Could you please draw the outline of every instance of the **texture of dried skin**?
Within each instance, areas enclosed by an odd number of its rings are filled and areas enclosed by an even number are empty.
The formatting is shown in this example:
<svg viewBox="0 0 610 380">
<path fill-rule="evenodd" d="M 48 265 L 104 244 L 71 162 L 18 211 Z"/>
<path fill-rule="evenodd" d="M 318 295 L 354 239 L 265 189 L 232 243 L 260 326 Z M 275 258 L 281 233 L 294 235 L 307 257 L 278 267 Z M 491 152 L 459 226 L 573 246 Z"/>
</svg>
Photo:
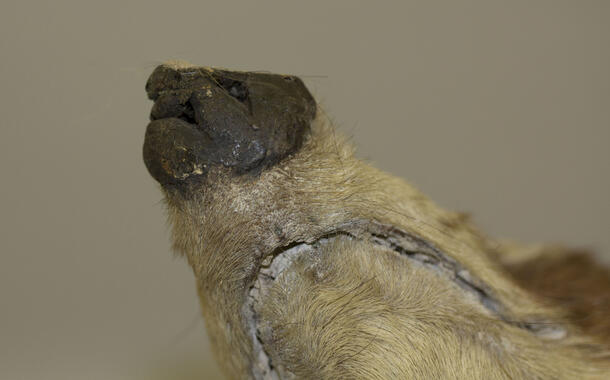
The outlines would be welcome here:
<svg viewBox="0 0 610 380">
<path fill-rule="evenodd" d="M 527 288 L 527 278 L 517 281 L 503 266 L 502 253 L 497 244 L 477 231 L 462 215 L 442 210 L 405 182 L 375 169 L 353 157 L 350 145 L 330 126 L 324 114 L 319 111 L 301 148 L 256 175 L 239 175 L 225 166 L 211 168 L 200 182 L 190 182 L 179 191 L 170 185 L 164 187 L 175 250 L 185 256 L 195 273 L 206 326 L 218 361 L 228 378 L 481 378 L 491 379 L 512 378 L 608 378 L 607 348 L 600 340 L 584 334 L 580 326 L 570 321 L 571 311 L 554 302 L 544 300 Z"/>
</svg>

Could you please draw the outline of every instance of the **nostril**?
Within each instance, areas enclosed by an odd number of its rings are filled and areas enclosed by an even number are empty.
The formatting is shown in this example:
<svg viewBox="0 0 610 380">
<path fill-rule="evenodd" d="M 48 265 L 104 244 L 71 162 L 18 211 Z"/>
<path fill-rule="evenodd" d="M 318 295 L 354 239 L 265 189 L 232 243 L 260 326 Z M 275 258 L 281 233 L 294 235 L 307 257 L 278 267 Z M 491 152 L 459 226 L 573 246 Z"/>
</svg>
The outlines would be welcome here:
<svg viewBox="0 0 610 380">
<path fill-rule="evenodd" d="M 240 84 L 234 85 L 229 87 L 229 94 L 234 97 L 243 102 L 247 99 L 247 94 L 248 96 L 247 89 L 241 83 Z"/>
<path fill-rule="evenodd" d="M 228 94 L 240 101 L 240 102 L 245 103 L 248 99 L 248 88 L 243 82 L 236 80 L 224 77 L 213 75 L 214 79 L 218 85 L 228 92 Z"/>
<path fill-rule="evenodd" d="M 178 117 L 191 124 L 197 124 L 197 122 L 195 117 L 195 113 L 192 105 L 189 100 L 185 105 L 183 113 Z"/>
<path fill-rule="evenodd" d="M 179 118 L 191 124 L 196 124 L 195 113 L 194 109 L 190 101 L 190 91 L 172 91 L 160 95 L 155 102 L 151 110 L 150 119 L 155 120 L 167 118 Z"/>
</svg>

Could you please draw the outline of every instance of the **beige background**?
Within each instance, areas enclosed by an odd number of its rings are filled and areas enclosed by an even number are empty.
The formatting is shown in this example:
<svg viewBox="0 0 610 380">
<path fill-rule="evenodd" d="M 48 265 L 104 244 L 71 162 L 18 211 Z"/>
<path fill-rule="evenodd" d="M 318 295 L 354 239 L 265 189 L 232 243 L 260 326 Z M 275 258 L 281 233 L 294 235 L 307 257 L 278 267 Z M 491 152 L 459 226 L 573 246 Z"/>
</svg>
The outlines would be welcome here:
<svg viewBox="0 0 610 380">
<path fill-rule="evenodd" d="M 184 261 L 171 257 L 160 193 L 141 161 L 141 145 L 151 103 L 145 98 L 144 83 L 154 66 L 169 58 L 183 58 L 198 64 L 247 69 L 300 74 L 343 131 L 353 136 L 363 158 L 412 182 L 445 207 L 472 212 L 477 222 L 491 234 L 528 241 L 560 241 L 609 253 L 610 173 L 610 1 L 470 1 L 336 2 L 332 1 L 276 2 L 110 2 L 3 2 L 0 6 L 0 176 L 0 233 L 0 379 L 211 379 L 217 377 L 198 312 L 193 277 Z"/>
</svg>

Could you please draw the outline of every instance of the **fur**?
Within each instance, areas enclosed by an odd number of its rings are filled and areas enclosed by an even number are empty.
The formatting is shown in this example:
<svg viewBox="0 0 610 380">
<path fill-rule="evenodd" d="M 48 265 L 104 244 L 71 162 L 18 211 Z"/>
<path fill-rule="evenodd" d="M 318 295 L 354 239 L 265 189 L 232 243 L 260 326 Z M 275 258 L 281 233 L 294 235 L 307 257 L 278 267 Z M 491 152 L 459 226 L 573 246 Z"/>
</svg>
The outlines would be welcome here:
<svg viewBox="0 0 610 380">
<path fill-rule="evenodd" d="M 413 379 L 453 378 L 484 379 L 606 379 L 610 373 L 607 345 L 610 332 L 607 297 L 610 286 L 608 271 L 599 270 L 595 281 L 579 283 L 578 291 L 592 297 L 578 302 L 579 293 L 569 290 L 572 282 L 595 264 L 581 265 L 540 285 L 541 279 L 564 265 L 532 263 L 543 255 L 525 254 L 526 248 L 499 244 L 480 233 L 463 215 L 443 210 L 407 183 L 380 171 L 355 158 L 350 145 L 330 125 L 326 116 L 319 111 L 306 142 L 299 152 L 257 175 L 236 176 L 221 167 L 210 172 L 204 183 L 193 184 L 185 193 L 164 189 L 174 249 L 188 260 L 196 277 L 203 315 L 216 358 L 228 378 Z M 569 295 L 572 306 L 548 294 L 554 281 L 562 284 L 558 292 Z M 602 309 L 596 311 L 598 297 L 605 299 Z M 595 316 L 582 323 L 576 321 L 589 313 Z"/>
</svg>

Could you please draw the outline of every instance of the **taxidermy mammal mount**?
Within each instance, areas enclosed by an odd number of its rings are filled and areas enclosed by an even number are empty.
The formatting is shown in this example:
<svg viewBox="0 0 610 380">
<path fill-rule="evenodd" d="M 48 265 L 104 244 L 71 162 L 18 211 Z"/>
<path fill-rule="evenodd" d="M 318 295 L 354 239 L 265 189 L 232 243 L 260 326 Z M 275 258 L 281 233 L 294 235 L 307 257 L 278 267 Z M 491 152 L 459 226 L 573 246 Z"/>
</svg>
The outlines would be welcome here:
<svg viewBox="0 0 610 380">
<path fill-rule="evenodd" d="M 558 248 L 501 245 L 479 233 L 463 215 L 442 210 L 413 187 L 354 158 L 350 145 L 334 130 L 299 77 L 263 73 L 230 71 L 170 62 L 155 68 L 146 85 L 148 96 L 154 102 L 143 148 L 144 160 L 151 175 L 160 183 L 167 205 L 174 249 L 186 258 L 196 277 L 202 310 L 216 358 L 228 379 L 281 379 L 609 379 L 610 369 L 609 273 L 586 256 Z"/>
</svg>

